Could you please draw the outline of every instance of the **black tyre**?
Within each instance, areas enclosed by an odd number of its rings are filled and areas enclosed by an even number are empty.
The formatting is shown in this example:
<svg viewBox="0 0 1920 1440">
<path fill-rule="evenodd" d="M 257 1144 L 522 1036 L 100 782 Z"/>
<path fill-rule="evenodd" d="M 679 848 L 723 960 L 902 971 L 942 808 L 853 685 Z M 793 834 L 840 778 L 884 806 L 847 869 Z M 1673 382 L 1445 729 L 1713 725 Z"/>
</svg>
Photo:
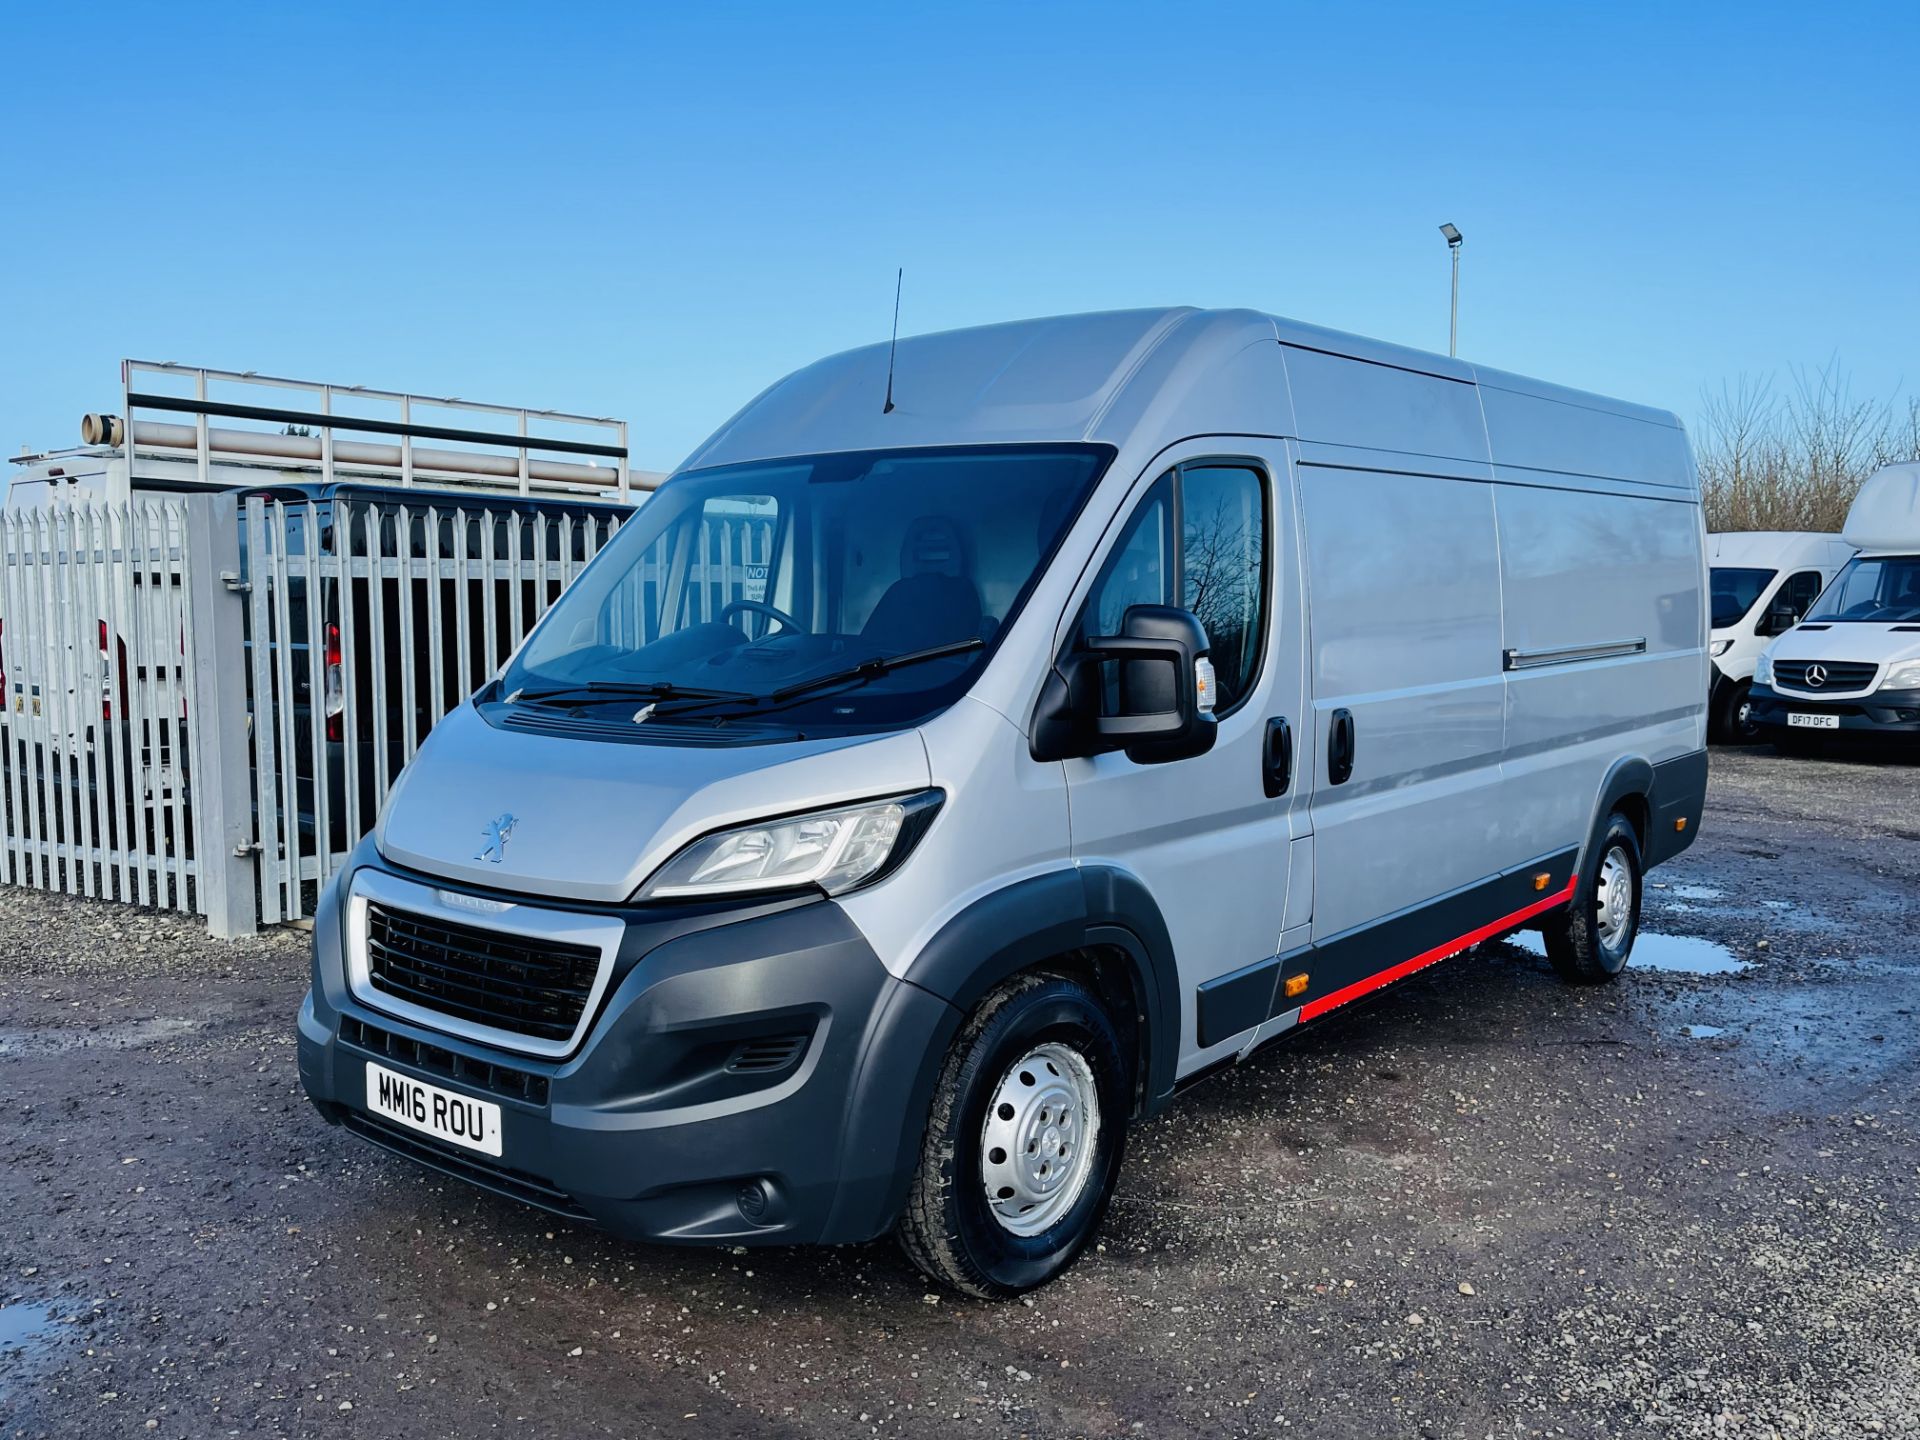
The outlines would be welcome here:
<svg viewBox="0 0 1920 1440">
<path fill-rule="evenodd" d="M 1719 737 L 1727 743 L 1743 745 L 1755 744 L 1761 739 L 1761 732 L 1751 715 L 1751 681 L 1740 681 L 1726 687 L 1714 716 L 1714 727 Z"/>
<path fill-rule="evenodd" d="M 1121 1161 L 1132 1090 L 1129 1064 L 1116 1029 L 1099 1000 L 1077 980 L 1029 974 L 1008 981 L 981 1001 L 953 1042 L 936 1086 L 921 1156 L 897 1232 L 905 1252 L 925 1274 L 964 1293 L 984 1298 L 1008 1297 L 1035 1288 L 1065 1270 L 1091 1237 L 1105 1212 Z"/>
<path fill-rule="evenodd" d="M 1566 981 L 1591 985 L 1611 980 L 1626 967 L 1641 916 L 1643 867 L 1639 842 L 1631 822 L 1617 812 L 1612 814 L 1590 857 L 1573 901 L 1544 926 L 1545 951 L 1555 970 Z"/>
</svg>

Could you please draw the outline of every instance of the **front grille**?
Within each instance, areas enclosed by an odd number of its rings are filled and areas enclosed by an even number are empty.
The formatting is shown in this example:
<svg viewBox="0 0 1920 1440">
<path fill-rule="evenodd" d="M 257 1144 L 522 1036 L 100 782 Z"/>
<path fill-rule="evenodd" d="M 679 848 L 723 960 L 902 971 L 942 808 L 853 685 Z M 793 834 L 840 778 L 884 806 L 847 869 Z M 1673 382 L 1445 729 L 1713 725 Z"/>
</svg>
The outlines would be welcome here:
<svg viewBox="0 0 1920 1440">
<path fill-rule="evenodd" d="M 545 1107 L 549 1093 L 549 1077 L 475 1058 L 376 1027 L 351 1016 L 341 1019 L 341 1039 L 362 1051 L 509 1099 Z"/>
<path fill-rule="evenodd" d="M 341 1119 L 346 1128 L 375 1145 L 420 1164 L 519 1201 L 568 1218 L 592 1223 L 591 1217 L 567 1194 L 539 1177 L 507 1167 L 472 1158 L 358 1110 L 348 1110 Z"/>
<path fill-rule="evenodd" d="M 1807 693 L 1849 693 L 1867 689 L 1873 683 L 1878 667 L 1874 663 L 1816 660 L 1783 659 L 1774 662 L 1775 685 Z M 1809 669 L 1824 671 L 1824 678 L 1817 681 L 1808 676 Z"/>
<path fill-rule="evenodd" d="M 548 1041 L 565 1041 L 575 1034 L 603 958 L 596 947 L 514 935 L 415 914 L 370 901 L 367 910 L 367 953 L 369 978 L 376 990 L 452 1018 Z"/>
</svg>

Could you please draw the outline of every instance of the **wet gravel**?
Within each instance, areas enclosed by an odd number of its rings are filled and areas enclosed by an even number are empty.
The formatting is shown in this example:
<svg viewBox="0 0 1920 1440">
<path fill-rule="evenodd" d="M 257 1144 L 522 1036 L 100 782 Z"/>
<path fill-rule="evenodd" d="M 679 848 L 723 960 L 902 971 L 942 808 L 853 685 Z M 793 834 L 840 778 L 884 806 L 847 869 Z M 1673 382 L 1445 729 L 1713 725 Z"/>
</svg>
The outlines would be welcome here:
<svg viewBox="0 0 1920 1440">
<path fill-rule="evenodd" d="M 1652 877 L 1647 926 L 1709 943 L 1748 968 L 1703 974 L 1638 967 L 1614 987 L 1569 990 L 1523 947 L 1494 945 L 1421 973 L 1356 1013 L 1198 1089 L 1136 1136 L 1100 1249 L 1030 1302 L 994 1305 L 935 1295 L 889 1244 L 831 1251 L 681 1251 L 620 1244 L 427 1175 L 320 1124 L 298 1093 L 291 1022 L 304 982 L 306 937 L 290 931 L 223 945 L 178 918 L 4 889 L 0 901 L 0 1436 L 443 1435 L 1619 1436 L 1920 1434 L 1920 939 L 1920 769 L 1716 751 L 1708 813 L 1695 849 Z"/>
</svg>

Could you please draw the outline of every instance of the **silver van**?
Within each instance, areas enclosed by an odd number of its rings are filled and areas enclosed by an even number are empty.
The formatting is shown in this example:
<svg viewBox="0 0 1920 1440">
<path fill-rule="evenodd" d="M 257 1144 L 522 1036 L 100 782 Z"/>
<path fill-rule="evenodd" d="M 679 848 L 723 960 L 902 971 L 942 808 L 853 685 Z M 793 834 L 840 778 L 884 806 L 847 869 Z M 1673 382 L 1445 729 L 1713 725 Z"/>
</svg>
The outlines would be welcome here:
<svg viewBox="0 0 1920 1440">
<path fill-rule="evenodd" d="M 317 912 L 313 988 L 299 1015 L 301 1079 L 322 1114 L 378 1145 L 497 1192 L 636 1238 L 730 1244 L 864 1241 L 893 1231 L 929 1275 L 976 1296 L 1020 1293 L 1058 1274 L 1090 1239 L 1112 1194 L 1128 1128 L 1202 1076 L 1485 938 L 1537 925 L 1556 969 L 1576 983 L 1616 977 L 1633 947 L 1644 872 L 1692 842 L 1705 796 L 1706 561 L 1690 446 L 1673 416 L 1248 311 L 1158 309 L 1033 320 L 899 341 L 827 358 L 776 383 L 723 426 L 605 547 L 501 672 L 433 732 Z"/>
</svg>

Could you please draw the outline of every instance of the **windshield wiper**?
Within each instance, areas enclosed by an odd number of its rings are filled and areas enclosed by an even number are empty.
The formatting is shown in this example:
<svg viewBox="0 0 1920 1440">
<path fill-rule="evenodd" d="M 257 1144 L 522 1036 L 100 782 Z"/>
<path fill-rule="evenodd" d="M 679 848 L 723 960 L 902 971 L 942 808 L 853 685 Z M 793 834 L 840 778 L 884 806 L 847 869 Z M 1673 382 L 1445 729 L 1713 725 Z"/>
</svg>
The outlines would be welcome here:
<svg viewBox="0 0 1920 1440">
<path fill-rule="evenodd" d="M 710 689 L 680 685 L 667 681 L 637 682 L 595 680 L 534 690 L 518 690 L 504 697 L 510 703 L 539 703 L 568 696 L 603 696 L 608 698 L 664 700 L 711 701 L 729 700 L 754 701 L 758 698 L 750 692 Z"/>
<path fill-rule="evenodd" d="M 984 648 L 985 638 L 977 637 L 890 656 L 876 656 L 840 670 L 802 680 L 773 691 L 763 697 L 738 695 L 698 697 L 680 691 L 687 703 L 662 707 L 654 713 L 658 718 L 665 718 L 727 701 L 748 702 L 765 712 L 820 690 L 874 679 L 902 668 L 968 653 Z"/>
<path fill-rule="evenodd" d="M 986 641 L 977 636 L 968 639 L 896 655 L 875 657 L 837 671 L 803 680 L 774 691 L 767 698 L 769 703 L 776 703 L 841 684 L 874 679 L 901 668 L 971 652 L 983 648 Z"/>
</svg>

